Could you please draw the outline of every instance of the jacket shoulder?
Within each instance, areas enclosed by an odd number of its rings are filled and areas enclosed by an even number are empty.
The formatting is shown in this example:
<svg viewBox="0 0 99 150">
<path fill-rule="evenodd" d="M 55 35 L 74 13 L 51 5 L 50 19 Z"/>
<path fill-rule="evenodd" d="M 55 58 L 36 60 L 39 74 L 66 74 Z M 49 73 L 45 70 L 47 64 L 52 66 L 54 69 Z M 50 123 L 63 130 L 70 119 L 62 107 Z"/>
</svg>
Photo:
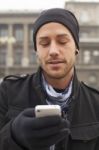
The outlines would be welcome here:
<svg viewBox="0 0 99 150">
<path fill-rule="evenodd" d="M 93 92 L 99 94 L 99 90 L 95 88 L 88 85 L 82 81 L 81 83 L 82 85 L 83 86 L 88 90 L 91 92 Z"/>
<path fill-rule="evenodd" d="M 22 74 L 20 75 L 9 75 L 4 77 L 3 80 L 4 81 L 10 80 L 11 81 L 22 80 L 26 79 L 29 75 L 30 74 Z"/>
</svg>

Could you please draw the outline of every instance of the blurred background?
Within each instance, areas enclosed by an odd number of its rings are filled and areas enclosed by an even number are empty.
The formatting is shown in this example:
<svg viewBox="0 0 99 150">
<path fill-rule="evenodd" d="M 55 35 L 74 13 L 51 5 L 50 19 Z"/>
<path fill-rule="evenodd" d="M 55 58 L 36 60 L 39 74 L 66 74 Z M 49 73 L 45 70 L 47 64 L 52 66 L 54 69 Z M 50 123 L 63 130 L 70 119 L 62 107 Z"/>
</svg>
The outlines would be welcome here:
<svg viewBox="0 0 99 150">
<path fill-rule="evenodd" d="M 96 88 L 99 89 L 99 2 L 94 0 L 93 1 L 89 0 L 90 1 L 79 0 L 81 1 L 75 0 L 27 0 L 23 1 L 15 0 L 0 0 L 0 78 L 10 74 L 30 74 L 36 71 L 37 69 L 37 65 L 35 52 L 33 49 L 32 35 L 33 33 L 33 24 L 39 14 L 42 10 L 54 7 L 59 7 L 67 9 L 73 11 L 78 19 L 80 26 L 80 52 L 77 58 L 77 61 L 76 66 L 79 79 Z"/>
</svg>

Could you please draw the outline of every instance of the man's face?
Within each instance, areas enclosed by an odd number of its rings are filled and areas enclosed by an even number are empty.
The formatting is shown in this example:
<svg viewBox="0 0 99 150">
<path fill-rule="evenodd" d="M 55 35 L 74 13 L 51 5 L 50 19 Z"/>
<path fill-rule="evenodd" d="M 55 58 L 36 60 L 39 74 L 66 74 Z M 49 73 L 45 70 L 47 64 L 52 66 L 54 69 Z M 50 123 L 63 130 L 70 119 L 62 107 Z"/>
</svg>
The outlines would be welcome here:
<svg viewBox="0 0 99 150">
<path fill-rule="evenodd" d="M 48 76 L 54 79 L 60 79 L 66 77 L 70 71 L 74 68 L 75 61 L 76 55 L 75 57 L 75 52 L 76 48 L 74 40 L 70 32 L 66 27 L 59 23 L 56 23 L 52 22 L 54 23 L 49 23 L 42 26 L 37 33 L 36 39 L 37 53 L 38 58 L 40 65 L 42 68 L 46 76 Z"/>
</svg>

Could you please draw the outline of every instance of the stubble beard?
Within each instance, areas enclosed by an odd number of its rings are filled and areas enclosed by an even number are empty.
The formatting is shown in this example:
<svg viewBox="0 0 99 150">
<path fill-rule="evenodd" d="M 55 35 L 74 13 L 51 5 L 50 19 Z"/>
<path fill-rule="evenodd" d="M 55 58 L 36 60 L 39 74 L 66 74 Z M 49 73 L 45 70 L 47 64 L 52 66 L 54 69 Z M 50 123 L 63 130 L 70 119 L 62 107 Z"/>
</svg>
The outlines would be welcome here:
<svg viewBox="0 0 99 150">
<path fill-rule="evenodd" d="M 55 75 L 50 73 L 46 72 L 47 71 L 43 69 L 45 76 L 46 76 L 51 79 L 56 80 L 60 80 L 64 79 L 69 76 L 69 75 L 71 71 L 73 67 L 74 69 L 74 66 L 72 66 L 68 69 L 65 68 L 63 72 L 64 73 L 59 74 L 55 73 Z"/>
</svg>

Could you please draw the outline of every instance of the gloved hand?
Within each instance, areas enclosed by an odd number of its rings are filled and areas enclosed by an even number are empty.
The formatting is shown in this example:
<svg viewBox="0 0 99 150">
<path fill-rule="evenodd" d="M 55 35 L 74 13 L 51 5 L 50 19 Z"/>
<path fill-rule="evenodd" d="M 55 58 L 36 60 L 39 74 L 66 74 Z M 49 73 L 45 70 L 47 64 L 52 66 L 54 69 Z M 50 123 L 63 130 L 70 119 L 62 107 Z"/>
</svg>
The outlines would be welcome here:
<svg viewBox="0 0 99 150">
<path fill-rule="evenodd" d="M 68 121 L 64 120 L 62 117 L 58 116 L 53 116 L 38 118 L 35 117 L 34 109 L 33 108 L 29 108 L 27 109 L 26 109 L 17 116 L 12 123 L 11 128 L 12 134 L 17 143 L 26 148 L 30 150 L 44 150 L 57 143 L 68 136 L 69 130 L 68 125 Z"/>
</svg>

